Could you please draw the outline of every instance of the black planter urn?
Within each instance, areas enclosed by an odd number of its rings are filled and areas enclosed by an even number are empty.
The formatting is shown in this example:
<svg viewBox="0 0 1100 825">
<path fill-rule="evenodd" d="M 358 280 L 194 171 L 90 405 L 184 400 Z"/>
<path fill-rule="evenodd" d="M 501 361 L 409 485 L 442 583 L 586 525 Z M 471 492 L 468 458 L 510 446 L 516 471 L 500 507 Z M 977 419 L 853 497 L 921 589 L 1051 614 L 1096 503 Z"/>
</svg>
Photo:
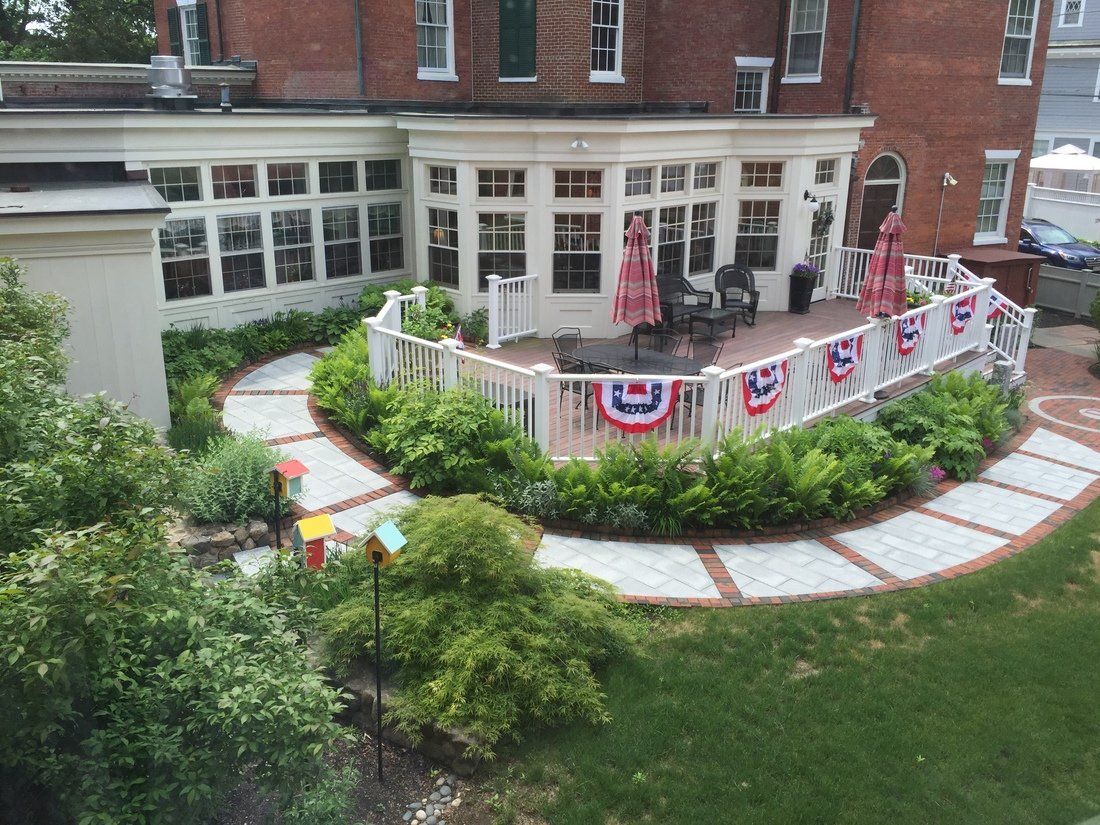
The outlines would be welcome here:
<svg viewBox="0 0 1100 825">
<path fill-rule="evenodd" d="M 799 314 L 809 314 L 811 300 L 816 284 L 816 278 L 795 277 L 790 278 L 789 297 L 789 312 Z"/>
</svg>

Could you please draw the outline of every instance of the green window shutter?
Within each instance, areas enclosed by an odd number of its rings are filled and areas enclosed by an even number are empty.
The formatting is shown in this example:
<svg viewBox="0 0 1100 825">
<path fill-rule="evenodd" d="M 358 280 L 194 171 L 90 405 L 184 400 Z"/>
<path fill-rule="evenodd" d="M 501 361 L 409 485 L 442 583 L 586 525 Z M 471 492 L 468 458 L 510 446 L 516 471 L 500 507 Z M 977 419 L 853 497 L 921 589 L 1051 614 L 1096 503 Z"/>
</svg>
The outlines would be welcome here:
<svg viewBox="0 0 1100 825">
<path fill-rule="evenodd" d="M 536 73 L 535 59 L 536 47 L 536 7 L 535 0 L 499 0 L 500 15 L 499 30 L 500 56 L 499 77 L 533 77 Z"/>
<path fill-rule="evenodd" d="M 210 41 L 207 3 L 200 3 L 196 5 L 196 17 L 197 31 L 199 38 L 199 64 L 204 65 L 211 65 Z"/>
<path fill-rule="evenodd" d="M 171 54 L 178 57 L 184 57 L 181 30 L 181 21 L 179 7 L 169 7 L 167 11 L 168 29 L 170 49 Z"/>
</svg>

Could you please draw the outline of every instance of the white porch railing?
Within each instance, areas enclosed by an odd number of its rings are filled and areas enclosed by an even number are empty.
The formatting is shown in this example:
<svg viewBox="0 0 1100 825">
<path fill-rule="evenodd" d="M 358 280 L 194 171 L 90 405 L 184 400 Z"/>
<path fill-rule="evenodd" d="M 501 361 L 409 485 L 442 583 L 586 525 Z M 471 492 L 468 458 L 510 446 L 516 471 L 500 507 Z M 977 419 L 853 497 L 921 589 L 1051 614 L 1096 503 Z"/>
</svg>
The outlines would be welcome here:
<svg viewBox="0 0 1100 825">
<path fill-rule="evenodd" d="M 539 276 L 535 274 L 506 279 L 494 274 L 487 277 L 488 285 L 487 307 L 488 311 L 489 340 L 487 346 L 492 349 L 499 348 L 502 342 L 537 334 L 536 307 L 536 290 Z"/>
<path fill-rule="evenodd" d="M 1035 308 L 1022 308 L 992 288 L 987 304 L 980 301 L 980 306 L 987 306 L 986 321 L 988 345 L 1002 357 L 1013 362 L 1016 374 L 1024 374 L 1028 346 L 1035 313 Z M 983 280 L 960 263 L 958 254 L 940 258 L 912 255 L 904 255 L 909 287 L 935 294 L 957 294 L 959 283 L 979 284 Z M 871 250 L 840 247 L 832 257 L 837 267 L 835 279 L 836 287 L 833 294 L 839 297 L 858 298 L 871 256 Z"/>
<path fill-rule="evenodd" d="M 667 445 L 697 438 L 706 447 L 740 429 L 746 439 L 761 429 L 767 432 L 801 426 L 859 400 L 871 401 L 876 391 L 890 388 L 920 373 L 931 374 L 937 366 L 970 351 L 985 351 L 989 341 L 982 314 L 993 292 L 991 280 L 958 280 L 951 295 L 933 292 L 930 303 L 894 318 L 869 323 L 816 341 L 804 338 L 796 340 L 792 349 L 732 370 L 710 367 L 693 376 L 625 376 L 618 374 L 560 374 L 544 363 L 527 369 L 459 349 L 456 341 L 431 342 L 406 335 L 384 323 L 396 311 L 389 305 L 377 317 L 367 319 L 372 374 L 379 385 L 421 383 L 437 390 L 463 385 L 474 388 L 505 413 L 555 461 L 573 458 L 591 459 L 610 443 L 628 443 L 654 436 Z M 658 381 L 680 380 L 674 415 L 646 436 L 627 436 L 603 421 L 592 398 L 593 384 L 610 381 Z M 746 373 L 777 363 L 786 363 L 786 379 L 782 395 L 768 411 L 750 416 L 744 398 Z M 833 382 L 828 369 L 827 348 L 837 340 L 863 335 L 862 359 L 854 372 L 845 381 Z M 954 304 L 975 298 L 976 316 L 955 335 L 951 321 Z M 908 323 L 923 324 L 923 332 L 910 352 L 902 354 L 899 347 L 899 326 Z M 948 280 L 928 275 L 936 283 Z"/>
</svg>

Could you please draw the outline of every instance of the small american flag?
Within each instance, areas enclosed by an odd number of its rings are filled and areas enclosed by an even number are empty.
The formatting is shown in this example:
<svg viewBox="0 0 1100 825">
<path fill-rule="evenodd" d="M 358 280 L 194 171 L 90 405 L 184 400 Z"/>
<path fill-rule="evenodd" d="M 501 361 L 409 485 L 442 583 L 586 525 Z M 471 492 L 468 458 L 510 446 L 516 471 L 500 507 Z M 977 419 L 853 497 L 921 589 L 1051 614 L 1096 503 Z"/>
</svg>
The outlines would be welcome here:
<svg viewBox="0 0 1100 825">
<path fill-rule="evenodd" d="M 457 349 L 464 350 L 465 346 L 460 324 L 456 329 L 454 338 L 457 343 Z"/>
</svg>

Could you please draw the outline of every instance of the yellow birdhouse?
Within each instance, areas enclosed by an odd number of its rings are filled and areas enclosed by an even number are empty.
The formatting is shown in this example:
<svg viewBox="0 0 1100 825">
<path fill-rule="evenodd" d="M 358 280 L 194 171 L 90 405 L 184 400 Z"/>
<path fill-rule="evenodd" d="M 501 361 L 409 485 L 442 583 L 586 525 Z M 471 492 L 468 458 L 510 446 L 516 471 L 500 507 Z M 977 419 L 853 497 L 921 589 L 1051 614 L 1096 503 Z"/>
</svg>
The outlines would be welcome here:
<svg viewBox="0 0 1100 825">
<path fill-rule="evenodd" d="M 381 567 L 385 567 L 399 554 L 401 549 L 406 545 L 407 540 L 392 521 L 386 521 L 377 528 L 368 538 L 365 544 L 365 548 L 368 558 Z"/>
</svg>

